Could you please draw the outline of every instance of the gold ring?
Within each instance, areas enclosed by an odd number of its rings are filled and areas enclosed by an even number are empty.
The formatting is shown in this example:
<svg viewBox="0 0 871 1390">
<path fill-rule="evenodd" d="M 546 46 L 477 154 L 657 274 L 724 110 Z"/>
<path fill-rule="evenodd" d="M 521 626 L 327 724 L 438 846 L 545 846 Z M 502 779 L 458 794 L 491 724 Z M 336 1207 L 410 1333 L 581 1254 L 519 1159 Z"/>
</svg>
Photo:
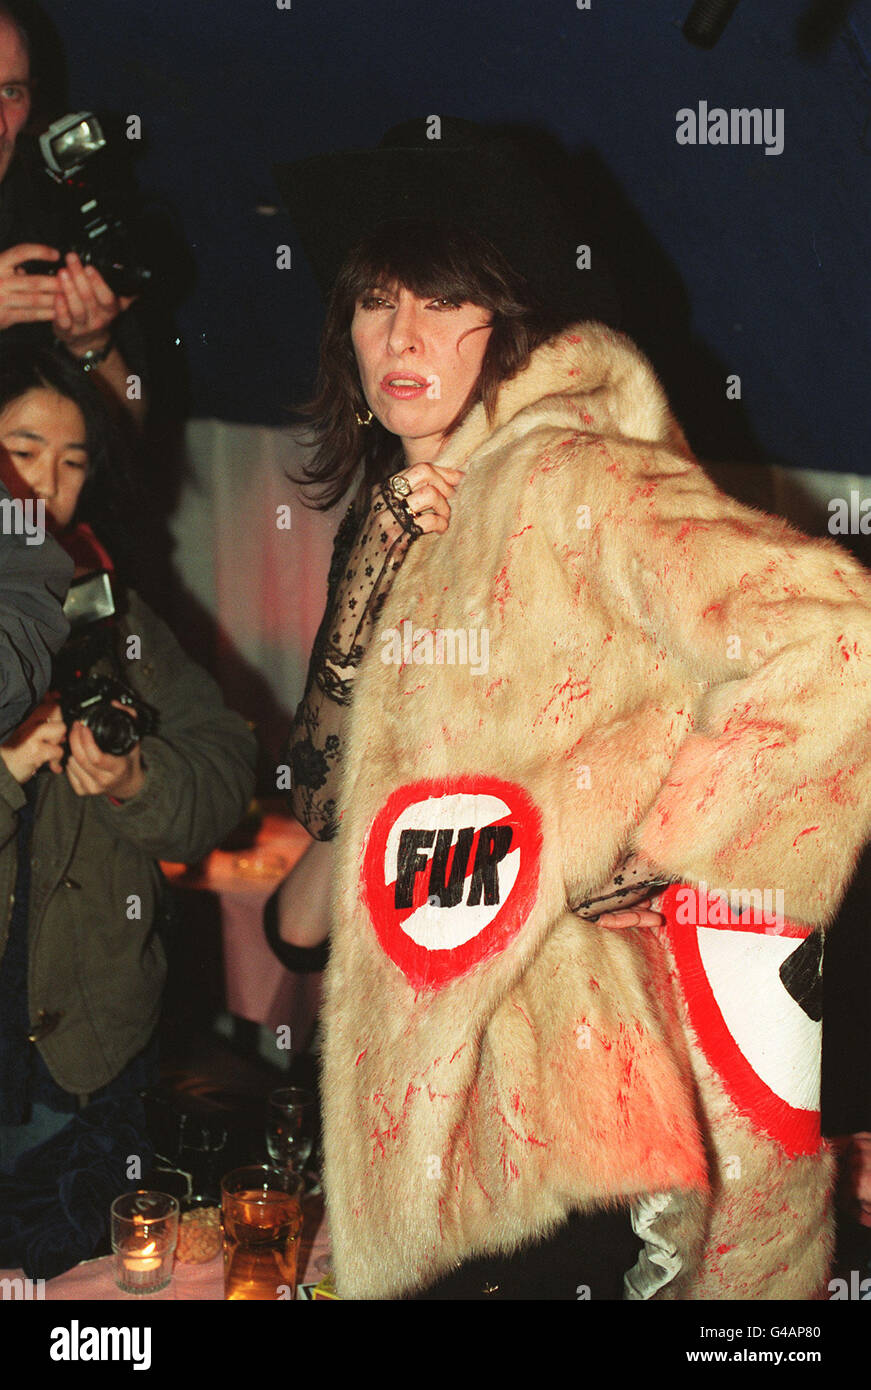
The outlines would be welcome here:
<svg viewBox="0 0 871 1390">
<path fill-rule="evenodd" d="M 407 478 L 401 472 L 391 477 L 389 485 L 394 496 L 400 498 L 407 498 L 413 490 Z"/>
</svg>

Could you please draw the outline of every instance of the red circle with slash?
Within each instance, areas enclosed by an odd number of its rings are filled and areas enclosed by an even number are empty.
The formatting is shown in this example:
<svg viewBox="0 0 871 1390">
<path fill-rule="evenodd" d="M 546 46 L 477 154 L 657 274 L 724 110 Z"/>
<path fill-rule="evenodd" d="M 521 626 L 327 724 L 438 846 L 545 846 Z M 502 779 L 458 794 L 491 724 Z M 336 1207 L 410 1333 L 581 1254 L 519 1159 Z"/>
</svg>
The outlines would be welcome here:
<svg viewBox="0 0 871 1390">
<path fill-rule="evenodd" d="M 792 923 L 754 904 L 741 914 L 719 896 L 684 885 L 671 885 L 659 902 L 691 1022 L 702 1049 L 739 1111 L 791 1155 L 817 1153 L 820 1143 L 819 1080 L 821 1026 L 808 1017 L 787 990 L 778 972 L 783 963 L 811 933 L 812 928 Z"/>
<path fill-rule="evenodd" d="M 362 895 L 380 946 L 417 990 L 439 989 L 505 949 L 521 929 L 534 904 L 538 887 L 542 838 L 540 812 L 524 787 L 492 777 L 478 775 L 417 781 L 393 792 L 375 817 L 367 835 L 363 854 Z"/>
</svg>

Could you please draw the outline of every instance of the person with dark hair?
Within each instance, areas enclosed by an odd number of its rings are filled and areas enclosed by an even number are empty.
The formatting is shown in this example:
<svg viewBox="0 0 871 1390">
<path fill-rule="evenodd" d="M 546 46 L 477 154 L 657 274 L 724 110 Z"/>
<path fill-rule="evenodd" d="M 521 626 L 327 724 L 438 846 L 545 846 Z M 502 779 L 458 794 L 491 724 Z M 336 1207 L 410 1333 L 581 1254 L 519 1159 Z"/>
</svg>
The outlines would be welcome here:
<svg viewBox="0 0 871 1390">
<path fill-rule="evenodd" d="M 324 1176 L 338 1290 L 342 1298 L 810 1299 L 823 1293 L 831 1250 L 831 1159 L 819 1129 L 820 932 L 833 918 L 871 826 L 871 578 L 849 555 L 722 495 L 698 465 L 649 365 L 633 345 L 559 287 L 577 238 L 551 234 L 548 194 L 502 144 L 443 124 L 438 141 L 404 127 L 379 149 L 316 157 L 281 171 L 283 192 L 318 273 L 332 281 L 308 479 L 328 502 L 360 480 L 337 539 L 325 613 L 288 751 L 295 812 L 323 846 L 309 913 L 331 927 L 323 1013 Z M 280 936 L 303 945 L 289 920 Z"/>
<path fill-rule="evenodd" d="M 134 298 L 115 294 L 95 266 L 85 264 L 73 251 L 63 256 L 52 239 L 60 236 L 59 207 L 33 144 L 31 48 L 27 21 L 35 22 L 28 9 L 0 4 L 0 332 L 10 340 L 60 346 L 84 372 L 94 372 L 124 407 L 137 419 L 143 411 L 142 392 L 128 393 L 129 357 L 133 335 L 118 331 Z M 55 262 L 56 272 L 27 274 L 28 262 Z"/>
<path fill-rule="evenodd" d="M 314 835 L 332 837 L 335 798 L 321 791 L 334 783 L 321 775 L 338 758 L 337 723 L 350 699 L 353 672 L 366 647 L 396 571 L 417 535 L 447 531 L 451 498 L 461 475 L 431 462 L 443 436 L 450 437 L 478 400 L 491 415 L 500 385 L 528 361 L 531 351 L 548 337 L 548 315 L 521 276 L 512 270 L 496 247 L 470 229 L 408 220 L 374 230 L 343 266 L 333 291 L 323 334 L 317 396 L 308 409 L 313 421 L 314 453 L 304 477 L 324 508 L 336 503 L 362 469 L 362 482 L 340 528 L 330 580 L 331 599 L 311 664 L 307 694 L 300 707 L 291 748 L 293 810 Z M 399 426 L 424 396 L 430 403 L 427 415 L 438 414 L 440 429 L 419 441 L 402 437 L 370 409 L 355 353 L 354 329 L 361 335 L 378 322 L 390 286 L 400 286 L 428 317 L 445 360 L 436 382 L 410 378 L 385 391 Z M 400 499 L 385 480 L 406 463 L 409 493 Z M 347 592 L 347 602 L 335 600 L 338 581 Z M 447 378 L 456 363 L 458 387 Z"/>
<path fill-rule="evenodd" d="M 59 547 L 47 529 L 42 529 L 37 518 L 28 531 L 24 496 L 4 453 L 0 448 L 0 646 L 0 739 L 15 728 L 46 692 L 50 678 L 52 659 L 63 643 L 70 628 L 61 610 L 73 569 L 70 557 Z"/>
<path fill-rule="evenodd" d="M 114 561 L 123 527 L 135 525 L 120 459 L 113 451 L 112 417 L 96 388 L 64 357 L 20 347 L 0 354 L 0 439 L 21 479 L 51 515 L 80 577 L 99 575 L 99 603 L 89 615 L 82 588 L 74 605 L 79 617 L 58 663 L 59 693 L 0 745 L 0 899 L 13 905 L 0 939 L 0 1267 L 23 1265 L 29 1277 L 50 1277 L 91 1254 L 105 1230 L 110 1199 L 145 1170 L 148 1151 L 139 1091 L 156 1080 L 155 1034 L 166 967 L 161 935 L 161 877 L 156 860 L 195 861 L 211 850 L 242 817 L 254 786 L 255 743 L 245 721 L 225 708 L 214 682 L 187 658 L 165 625 L 122 583 Z M 129 1172 L 129 1155 L 139 1155 L 141 1168 Z M 101 690 L 81 682 L 102 677 Z"/>
</svg>

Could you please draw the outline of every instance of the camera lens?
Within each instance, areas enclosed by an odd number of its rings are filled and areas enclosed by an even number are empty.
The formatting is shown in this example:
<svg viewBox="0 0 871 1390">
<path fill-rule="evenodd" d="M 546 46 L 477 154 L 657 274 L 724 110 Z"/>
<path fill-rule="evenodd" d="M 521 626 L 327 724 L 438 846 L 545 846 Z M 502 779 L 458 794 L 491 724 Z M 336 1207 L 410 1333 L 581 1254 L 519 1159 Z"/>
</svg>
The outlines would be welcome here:
<svg viewBox="0 0 871 1390">
<path fill-rule="evenodd" d="M 115 756 L 122 756 L 130 752 L 139 739 L 134 720 L 123 711 L 109 704 L 102 704 L 90 711 L 84 721 L 91 730 L 98 746 L 102 751 Z"/>
</svg>

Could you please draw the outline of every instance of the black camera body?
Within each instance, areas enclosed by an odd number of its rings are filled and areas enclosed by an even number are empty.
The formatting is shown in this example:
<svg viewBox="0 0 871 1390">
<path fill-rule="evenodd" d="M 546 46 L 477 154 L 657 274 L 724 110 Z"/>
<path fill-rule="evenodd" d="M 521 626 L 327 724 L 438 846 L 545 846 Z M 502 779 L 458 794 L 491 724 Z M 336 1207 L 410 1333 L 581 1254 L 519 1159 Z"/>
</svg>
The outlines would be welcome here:
<svg viewBox="0 0 871 1390">
<path fill-rule="evenodd" d="M 115 618 L 115 601 L 108 573 L 101 572 L 73 581 L 63 608 L 71 627 L 69 638 L 54 660 L 53 688 L 58 691 L 63 718 L 68 727 L 77 720 L 89 727 L 100 750 L 117 757 L 127 754 L 142 737 L 156 732 L 159 725 L 159 712 L 142 699 L 120 678 L 117 651 L 117 628 Z"/>
<path fill-rule="evenodd" d="M 138 698 L 132 690 L 117 678 L 94 673 L 75 679 L 60 692 L 60 701 L 64 722 L 69 726 L 77 720 L 88 727 L 101 751 L 117 756 L 127 755 L 143 736 L 156 732 L 157 716 L 152 707 Z M 114 702 L 122 703 L 126 709 L 120 710 Z M 125 712 L 128 708 L 136 718 Z"/>
<path fill-rule="evenodd" d="M 62 191 L 63 246 L 58 247 L 63 257 L 72 250 L 85 263 L 95 267 L 115 294 L 126 297 L 139 294 L 151 280 L 152 272 L 141 260 L 133 232 L 115 204 L 117 197 L 107 170 L 105 150 L 107 143 L 101 124 L 93 113 L 81 112 L 66 116 L 53 123 L 39 140 L 47 174 Z M 55 274 L 60 266 L 54 262 L 30 261 L 25 268 L 29 274 Z"/>
</svg>

